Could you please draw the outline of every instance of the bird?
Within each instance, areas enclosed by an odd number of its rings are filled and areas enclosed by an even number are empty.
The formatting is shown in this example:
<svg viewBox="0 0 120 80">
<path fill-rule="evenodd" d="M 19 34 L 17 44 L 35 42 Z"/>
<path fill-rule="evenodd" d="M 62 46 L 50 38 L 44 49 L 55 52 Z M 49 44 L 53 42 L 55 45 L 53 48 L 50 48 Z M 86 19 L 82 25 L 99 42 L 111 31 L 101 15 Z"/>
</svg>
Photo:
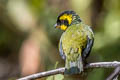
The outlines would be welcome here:
<svg viewBox="0 0 120 80">
<path fill-rule="evenodd" d="M 94 34 L 92 28 L 84 23 L 83 22 L 79 16 L 76 12 L 71 10 L 66 10 L 68 11 L 63 11 L 57 18 L 56 25 L 55 23 L 54 27 L 59 29 L 63 31 L 63 32 L 60 38 L 59 45 L 59 51 L 60 55 L 65 62 L 65 70 L 64 74 L 81 74 L 84 70 L 84 66 L 86 62 L 86 60 L 90 53 L 94 42 Z"/>
</svg>

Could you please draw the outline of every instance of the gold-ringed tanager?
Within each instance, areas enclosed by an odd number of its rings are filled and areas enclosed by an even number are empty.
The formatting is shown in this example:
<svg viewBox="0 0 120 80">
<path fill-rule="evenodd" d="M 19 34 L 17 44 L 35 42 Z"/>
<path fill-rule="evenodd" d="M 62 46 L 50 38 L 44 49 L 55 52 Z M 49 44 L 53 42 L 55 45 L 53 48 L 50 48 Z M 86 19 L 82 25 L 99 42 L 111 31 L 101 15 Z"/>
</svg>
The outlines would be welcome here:
<svg viewBox="0 0 120 80">
<path fill-rule="evenodd" d="M 63 59 L 65 60 L 65 72 L 63 73 L 68 74 L 80 74 L 84 69 L 83 70 L 84 64 L 85 62 L 87 57 L 89 56 L 91 49 L 93 45 L 94 39 L 94 35 L 92 30 L 91 27 L 83 23 L 79 16 L 80 15 L 78 15 L 73 11 L 65 11 L 63 12 L 59 15 L 57 19 L 57 23 L 55 24 L 55 28 L 58 28 L 64 31 L 60 39 L 59 46 L 59 51 L 62 58 Z"/>
</svg>

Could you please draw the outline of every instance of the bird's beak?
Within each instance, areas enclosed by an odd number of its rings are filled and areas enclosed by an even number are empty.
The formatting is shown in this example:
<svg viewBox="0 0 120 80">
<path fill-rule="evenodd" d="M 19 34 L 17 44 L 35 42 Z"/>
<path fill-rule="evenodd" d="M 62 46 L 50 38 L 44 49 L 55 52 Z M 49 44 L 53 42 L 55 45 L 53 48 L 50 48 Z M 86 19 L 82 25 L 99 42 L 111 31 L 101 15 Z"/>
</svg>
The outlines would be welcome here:
<svg viewBox="0 0 120 80">
<path fill-rule="evenodd" d="M 60 28 L 60 27 L 57 23 L 53 26 L 56 28 Z"/>
</svg>

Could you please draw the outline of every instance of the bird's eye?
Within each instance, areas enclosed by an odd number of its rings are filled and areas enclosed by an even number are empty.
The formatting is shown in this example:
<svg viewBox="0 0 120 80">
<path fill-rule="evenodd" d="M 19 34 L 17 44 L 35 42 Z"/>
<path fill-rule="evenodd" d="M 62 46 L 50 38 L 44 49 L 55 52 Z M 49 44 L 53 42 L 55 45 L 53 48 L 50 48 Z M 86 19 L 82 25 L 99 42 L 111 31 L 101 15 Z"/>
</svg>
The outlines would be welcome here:
<svg viewBox="0 0 120 80">
<path fill-rule="evenodd" d="M 62 25 L 63 24 L 67 26 L 69 26 L 69 24 L 67 19 L 65 20 L 59 20 L 58 18 L 57 23 L 58 25 Z"/>
<path fill-rule="evenodd" d="M 68 20 L 64 20 L 64 23 L 67 27 L 69 25 L 68 22 Z"/>
</svg>

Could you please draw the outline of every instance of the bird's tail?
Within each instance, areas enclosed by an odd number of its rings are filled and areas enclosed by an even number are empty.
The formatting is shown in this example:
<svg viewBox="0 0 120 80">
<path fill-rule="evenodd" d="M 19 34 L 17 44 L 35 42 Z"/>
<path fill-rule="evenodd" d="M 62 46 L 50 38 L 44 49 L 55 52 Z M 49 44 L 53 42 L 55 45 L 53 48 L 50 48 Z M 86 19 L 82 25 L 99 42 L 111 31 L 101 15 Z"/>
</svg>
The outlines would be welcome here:
<svg viewBox="0 0 120 80">
<path fill-rule="evenodd" d="M 80 57 L 76 60 L 78 61 L 73 62 L 66 59 L 65 72 L 63 73 L 68 74 L 81 74 L 79 73 L 83 72 L 83 66 L 82 57 Z"/>
</svg>

